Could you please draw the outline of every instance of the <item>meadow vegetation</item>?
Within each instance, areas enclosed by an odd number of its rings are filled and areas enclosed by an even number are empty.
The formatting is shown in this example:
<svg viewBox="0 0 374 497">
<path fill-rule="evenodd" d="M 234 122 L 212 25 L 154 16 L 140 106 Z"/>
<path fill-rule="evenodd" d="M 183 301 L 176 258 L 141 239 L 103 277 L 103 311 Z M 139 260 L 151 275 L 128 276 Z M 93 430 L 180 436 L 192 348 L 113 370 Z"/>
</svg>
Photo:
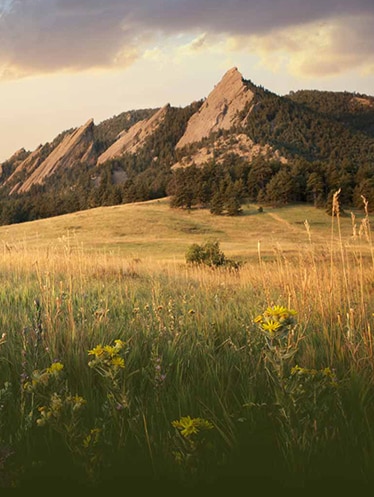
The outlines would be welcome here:
<svg viewBox="0 0 374 497">
<path fill-rule="evenodd" d="M 237 219 L 216 218 L 203 211 L 175 212 L 162 202 L 101 208 L 37 222 L 0 228 L 3 250 L 0 260 L 0 380 L 0 486 L 29 489 L 58 484 L 60 488 L 114 488 L 120 483 L 126 489 L 133 483 L 138 490 L 147 487 L 240 489 L 244 483 L 261 485 L 262 490 L 333 484 L 335 489 L 370 485 L 374 477 L 374 255 L 368 210 L 341 218 L 336 195 L 334 217 L 312 208 L 294 206 L 260 211 L 248 205 Z M 225 255 L 241 263 L 239 269 L 186 263 L 185 255 L 190 245 L 218 239 Z"/>
</svg>

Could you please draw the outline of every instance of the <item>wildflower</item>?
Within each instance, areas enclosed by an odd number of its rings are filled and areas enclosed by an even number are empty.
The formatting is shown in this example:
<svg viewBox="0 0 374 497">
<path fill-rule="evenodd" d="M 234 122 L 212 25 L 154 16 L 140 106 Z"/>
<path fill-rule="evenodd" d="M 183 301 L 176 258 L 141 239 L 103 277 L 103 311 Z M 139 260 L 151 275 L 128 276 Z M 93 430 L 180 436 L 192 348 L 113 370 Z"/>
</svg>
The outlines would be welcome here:
<svg viewBox="0 0 374 497">
<path fill-rule="evenodd" d="M 125 368 L 125 366 L 124 359 L 120 357 L 116 356 L 111 359 L 111 365 L 115 367 L 121 368 Z"/>
<path fill-rule="evenodd" d="M 206 420 L 201 418 L 191 418 L 190 416 L 186 416 L 172 422 L 172 426 L 178 429 L 183 437 L 187 438 L 194 434 L 196 434 L 201 430 L 206 430 L 214 428 L 213 424 Z"/>
<path fill-rule="evenodd" d="M 109 345 L 105 345 L 104 348 L 105 353 L 111 357 L 115 356 L 117 352 L 115 348 Z"/>
<path fill-rule="evenodd" d="M 55 375 L 59 373 L 64 367 L 64 365 L 63 364 L 59 362 L 54 362 L 56 363 L 52 363 L 52 365 L 48 368 L 46 369 L 47 373 Z"/>
<path fill-rule="evenodd" d="M 299 373 L 302 374 L 306 371 L 305 368 L 301 368 L 301 367 L 297 365 L 295 366 L 291 369 L 291 375 L 294 375 Z"/>
<path fill-rule="evenodd" d="M 119 339 L 117 339 L 113 342 L 115 343 L 115 347 L 117 350 L 121 350 L 124 346 L 125 344 L 126 343 Z"/>
<path fill-rule="evenodd" d="M 97 357 L 102 356 L 100 355 L 104 354 L 104 347 L 103 349 L 102 345 L 97 345 L 97 346 L 93 348 L 94 349 L 88 351 L 89 356 L 90 355 L 93 355 Z"/>
<path fill-rule="evenodd" d="M 66 400 L 67 400 L 68 403 L 72 404 L 73 410 L 74 411 L 81 409 L 86 403 L 86 401 L 83 397 L 76 395 L 72 396 L 68 396 Z"/>
<path fill-rule="evenodd" d="M 52 414 L 57 417 L 60 413 L 63 407 L 63 400 L 60 396 L 60 395 L 55 392 L 51 395 L 50 408 L 51 414 Z"/>
<path fill-rule="evenodd" d="M 52 414 L 51 411 L 48 410 L 46 406 L 43 406 L 38 408 L 41 417 L 36 420 L 36 424 L 41 427 L 45 425 L 48 421 Z"/>
<path fill-rule="evenodd" d="M 276 321 L 270 320 L 270 321 L 266 323 L 262 323 L 261 326 L 264 331 L 268 331 L 270 334 L 274 334 L 281 326 L 281 324 L 280 323 Z"/>
<path fill-rule="evenodd" d="M 264 332 L 272 338 L 276 335 L 280 336 L 289 330 L 286 329 L 294 324 L 294 317 L 297 313 L 295 310 L 287 308 L 283 306 L 276 305 L 271 307 L 267 307 L 263 314 L 259 315 L 254 319 L 254 323 L 258 324 L 262 332 Z"/>
</svg>

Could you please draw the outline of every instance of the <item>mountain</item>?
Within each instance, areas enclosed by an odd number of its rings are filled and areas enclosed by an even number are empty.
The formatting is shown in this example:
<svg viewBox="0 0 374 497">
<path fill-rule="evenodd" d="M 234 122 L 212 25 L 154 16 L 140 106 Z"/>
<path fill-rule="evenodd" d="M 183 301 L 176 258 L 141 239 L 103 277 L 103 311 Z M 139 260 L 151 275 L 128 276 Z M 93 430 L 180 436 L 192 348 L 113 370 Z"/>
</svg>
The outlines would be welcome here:
<svg viewBox="0 0 374 497">
<path fill-rule="evenodd" d="M 208 96 L 198 111 L 188 120 L 187 129 L 175 147 L 181 148 L 189 144 L 197 142 L 220 130 L 228 130 L 240 123 L 239 115 L 242 110 L 251 103 L 254 97 L 254 93 L 251 89 L 249 84 L 244 81 L 238 69 L 234 67 L 227 72 L 219 83 Z"/>
<path fill-rule="evenodd" d="M 0 166 L 0 224 L 8 224 L 105 205 L 154 199 L 170 195 L 175 207 L 207 206 L 215 213 L 240 213 L 240 203 L 246 200 L 265 203 L 313 202 L 316 206 L 327 207 L 334 191 L 341 189 L 341 201 L 347 205 L 360 205 L 363 196 L 374 204 L 374 97 L 348 92 L 324 92 L 316 90 L 303 90 L 280 96 L 248 80 L 235 67 L 228 70 L 207 97 L 182 108 L 166 104 L 163 108 L 125 111 L 96 125 L 92 118 L 78 128 L 63 131 L 52 142 L 41 145 L 34 151 L 19 150 Z"/>
</svg>

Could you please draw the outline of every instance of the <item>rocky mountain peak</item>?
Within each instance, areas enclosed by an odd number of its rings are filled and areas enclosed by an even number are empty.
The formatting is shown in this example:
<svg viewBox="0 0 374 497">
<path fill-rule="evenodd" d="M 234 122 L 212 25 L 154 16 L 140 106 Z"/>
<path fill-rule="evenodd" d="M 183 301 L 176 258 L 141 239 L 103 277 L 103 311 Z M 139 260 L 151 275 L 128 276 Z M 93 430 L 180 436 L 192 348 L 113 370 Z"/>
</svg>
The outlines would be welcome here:
<svg viewBox="0 0 374 497">
<path fill-rule="evenodd" d="M 252 101 L 254 94 L 248 87 L 241 74 L 235 66 L 227 71 L 219 83 L 214 88 L 198 111 L 189 120 L 186 131 L 177 144 L 177 148 L 181 148 L 191 143 L 200 141 L 212 133 L 221 129 L 229 129 L 233 126 L 238 123 L 238 113 L 243 110 L 247 103 Z"/>
</svg>

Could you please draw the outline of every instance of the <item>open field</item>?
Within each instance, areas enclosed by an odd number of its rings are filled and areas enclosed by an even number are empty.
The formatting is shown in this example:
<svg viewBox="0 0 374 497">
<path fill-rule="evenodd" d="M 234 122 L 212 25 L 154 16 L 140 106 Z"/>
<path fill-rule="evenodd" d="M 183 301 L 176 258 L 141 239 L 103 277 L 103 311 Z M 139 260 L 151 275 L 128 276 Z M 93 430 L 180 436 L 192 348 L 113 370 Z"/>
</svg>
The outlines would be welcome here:
<svg viewBox="0 0 374 497">
<path fill-rule="evenodd" d="M 256 206 L 248 206 L 240 218 L 215 218 L 205 211 L 179 212 L 170 209 L 166 200 L 96 209 L 51 219 L 0 228 L 3 249 L 0 259 L 0 336 L 0 486 L 42 489 L 56 483 L 62 488 L 81 487 L 114 489 L 117 483 L 141 489 L 149 482 L 152 489 L 167 484 L 176 490 L 193 488 L 239 490 L 243 484 L 261 484 L 262 490 L 286 487 L 320 488 L 332 483 L 335 489 L 370 485 L 374 477 L 374 354 L 373 346 L 374 308 L 374 267 L 369 215 L 356 213 L 354 232 L 351 216 L 334 218 L 310 207 L 294 206 L 257 213 Z M 225 254 L 244 263 L 238 271 L 187 266 L 184 257 L 189 244 L 218 239 Z"/>
<path fill-rule="evenodd" d="M 157 261 L 183 261 L 187 247 L 192 243 L 200 243 L 209 239 L 219 239 L 222 248 L 227 255 L 246 260 L 258 259 L 258 247 L 260 243 L 262 256 L 271 257 L 279 249 L 288 254 L 297 253 L 312 241 L 314 245 L 329 250 L 333 241 L 334 247 L 339 242 L 337 224 L 324 210 L 304 205 L 295 205 L 279 208 L 266 207 L 263 213 L 259 213 L 256 205 L 247 205 L 243 207 L 243 214 L 235 218 L 211 215 L 208 210 L 194 209 L 190 211 L 170 209 L 168 199 L 108 207 L 102 207 L 38 221 L 0 227 L 0 236 L 5 250 L 18 252 L 27 251 L 38 251 L 42 257 L 48 251 L 54 251 L 80 248 L 86 252 L 100 252 L 130 258 Z M 349 211 L 347 216 L 340 218 L 340 230 L 346 247 L 367 249 L 367 244 L 360 243 L 364 237 L 358 236 L 364 215 L 362 211 L 355 211 L 353 221 Z M 354 237 L 353 224 L 356 225 L 357 236 Z"/>
</svg>

